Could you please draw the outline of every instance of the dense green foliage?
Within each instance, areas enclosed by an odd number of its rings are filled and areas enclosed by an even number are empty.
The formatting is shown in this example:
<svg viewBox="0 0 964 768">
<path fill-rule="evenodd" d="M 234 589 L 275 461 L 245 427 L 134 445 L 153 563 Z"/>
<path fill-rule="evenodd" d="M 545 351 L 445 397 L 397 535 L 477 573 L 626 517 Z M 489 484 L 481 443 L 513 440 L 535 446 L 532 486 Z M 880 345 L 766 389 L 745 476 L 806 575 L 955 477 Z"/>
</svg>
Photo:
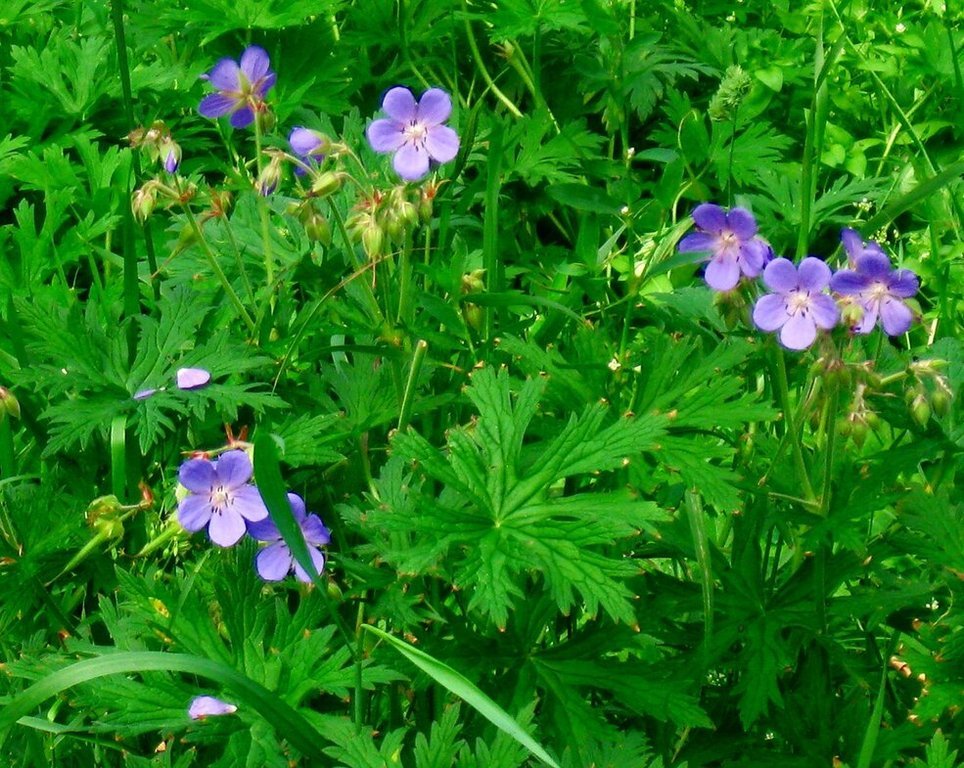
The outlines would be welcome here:
<svg viewBox="0 0 964 768">
<path fill-rule="evenodd" d="M 964 751 L 959 712 L 964 692 L 964 528 L 960 490 L 964 220 L 964 33 L 959 2 L 574 0 L 213 0 L 0 2 L 0 552 L 0 759 L 12 766 L 317 766 L 430 768 L 872 767 L 954 768 Z M 845 265 L 839 230 L 850 226 L 920 277 L 913 327 L 901 336 L 833 330 L 805 352 L 786 351 L 749 320 L 756 284 L 716 294 L 702 280 L 699 254 L 677 252 L 696 204 L 750 208 L 776 255 Z M 178 469 L 189 455 L 231 448 L 253 452 L 256 483 L 298 563 L 310 556 L 284 492 L 295 491 L 331 530 L 325 571 L 310 584 L 262 581 L 253 567 L 255 541 L 223 549 L 178 525 Z M 421 183 L 404 184 L 364 137 L 389 87 L 449 91 L 461 150 Z M 254 44 L 266 49 L 278 78 L 253 128 L 198 115 L 212 66 Z M 323 164 L 296 178 L 286 138 L 296 125 L 327 135 Z M 188 704 L 202 693 L 236 704 L 233 715 L 189 720 Z M 174 386 L 183 368 L 210 371 L 209 386 Z M 161 167 L 172 145 L 182 153 L 176 174 Z"/>
</svg>

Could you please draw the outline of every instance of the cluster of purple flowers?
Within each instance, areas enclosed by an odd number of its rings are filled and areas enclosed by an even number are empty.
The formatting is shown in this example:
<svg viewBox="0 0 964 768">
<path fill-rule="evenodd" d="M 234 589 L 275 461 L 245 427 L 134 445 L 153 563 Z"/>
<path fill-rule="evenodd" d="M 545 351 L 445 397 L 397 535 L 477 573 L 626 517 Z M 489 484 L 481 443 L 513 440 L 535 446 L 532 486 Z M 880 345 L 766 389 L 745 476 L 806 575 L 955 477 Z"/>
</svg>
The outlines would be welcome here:
<svg viewBox="0 0 964 768">
<path fill-rule="evenodd" d="M 418 181 L 427 175 L 432 164 L 450 162 L 459 151 L 459 138 L 455 131 L 445 125 L 452 111 L 451 99 L 445 91 L 435 88 L 425 91 L 418 101 L 407 87 L 394 87 L 386 92 L 381 106 L 388 118 L 372 121 L 365 133 L 374 152 L 393 155 L 393 168 L 404 181 Z M 242 54 L 239 61 L 229 58 L 221 59 L 204 77 L 218 90 L 202 99 L 198 108 L 201 115 L 212 119 L 230 115 L 230 122 L 236 129 L 250 126 L 266 108 L 265 97 L 276 81 L 276 75 L 271 70 L 267 51 L 257 46 L 249 46 Z M 313 168 L 321 163 L 329 147 L 328 139 L 318 132 L 298 125 L 290 133 L 288 139 L 293 152 L 306 167 Z M 305 168 L 298 167 L 296 173 L 305 174 Z"/>
<path fill-rule="evenodd" d="M 750 212 L 742 208 L 725 209 L 713 204 L 701 204 L 691 214 L 698 230 L 681 239 L 678 247 L 681 252 L 706 252 L 708 262 L 704 277 L 710 287 L 721 292 L 730 291 L 738 285 L 742 277 L 755 278 L 762 274 L 762 283 L 771 292 L 757 299 L 752 313 L 754 324 L 763 331 L 779 333 L 780 342 L 789 349 L 802 350 L 812 346 L 819 330 L 831 331 L 845 317 L 853 333 L 868 334 L 879 324 L 888 335 L 900 335 L 908 330 L 913 320 L 913 312 L 903 301 L 917 294 L 919 283 L 917 276 L 909 270 L 892 268 L 890 260 L 876 242 L 863 242 L 856 230 L 843 229 L 841 238 L 848 260 L 848 267 L 833 273 L 823 260 L 808 256 L 796 266 L 786 258 L 774 258 L 771 247 L 757 235 L 757 224 Z"/>
<path fill-rule="evenodd" d="M 253 467 L 246 451 L 236 449 L 225 452 L 213 461 L 202 457 L 189 459 L 179 469 L 179 481 L 189 493 L 178 505 L 178 520 L 187 531 L 196 532 L 206 528 L 211 541 L 222 547 L 234 546 L 247 534 L 257 541 L 268 543 L 259 552 L 255 561 L 257 572 L 266 581 L 280 581 L 293 571 L 298 580 L 308 583 L 313 579 L 296 561 L 273 520 L 256 486 L 251 482 Z M 300 527 L 316 570 L 321 574 L 325 565 L 325 557 L 319 548 L 330 542 L 330 532 L 317 515 L 307 513 L 304 501 L 295 494 L 289 493 L 288 498 L 295 519 Z"/>
</svg>

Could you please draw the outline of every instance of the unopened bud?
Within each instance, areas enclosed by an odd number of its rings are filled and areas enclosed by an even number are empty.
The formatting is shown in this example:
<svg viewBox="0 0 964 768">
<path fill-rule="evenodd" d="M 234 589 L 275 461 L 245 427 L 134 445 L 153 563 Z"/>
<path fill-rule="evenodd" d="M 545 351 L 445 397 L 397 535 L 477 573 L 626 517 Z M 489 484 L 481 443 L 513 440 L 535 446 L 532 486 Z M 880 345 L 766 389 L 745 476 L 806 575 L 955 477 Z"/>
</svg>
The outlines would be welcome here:
<svg viewBox="0 0 964 768">
<path fill-rule="evenodd" d="M 263 168 L 256 184 L 259 194 L 263 196 L 268 196 L 274 191 L 280 181 L 282 173 L 282 155 L 274 154 L 271 158 L 270 162 Z"/>
<path fill-rule="evenodd" d="M 308 216 L 303 219 L 303 225 L 305 229 L 306 236 L 313 241 L 322 243 L 326 247 L 331 244 L 332 234 L 331 226 L 326 218 L 319 211 L 312 211 Z"/>
<path fill-rule="evenodd" d="M 922 427 L 926 427 L 929 421 L 931 413 L 931 407 L 925 395 L 922 394 L 915 397 L 910 407 L 911 415 L 916 422 Z"/>
<path fill-rule="evenodd" d="M 341 181 L 338 175 L 331 171 L 325 171 L 314 176 L 311 186 L 311 192 L 312 196 L 322 198 L 327 196 L 337 191 L 341 185 Z"/>
<path fill-rule="evenodd" d="M 169 139 L 161 143 L 160 150 L 160 155 L 163 159 L 163 167 L 167 173 L 173 174 L 178 170 L 182 155 L 180 146 L 172 140 Z"/>
<path fill-rule="evenodd" d="M 384 236 L 380 228 L 372 221 L 371 225 L 362 231 L 361 238 L 364 250 L 369 259 L 374 260 L 378 258 L 381 254 L 384 241 Z"/>
<path fill-rule="evenodd" d="M 942 388 L 937 388 L 932 394 L 930 400 L 930 404 L 935 414 L 939 416 L 944 416 L 949 412 L 951 399 L 950 393 Z"/>
<path fill-rule="evenodd" d="M 158 189 L 156 181 L 150 180 L 141 187 L 135 190 L 132 196 L 132 210 L 133 214 L 137 220 L 143 223 L 150 217 L 157 204 L 157 195 Z"/>
<path fill-rule="evenodd" d="M 485 287 L 485 283 L 484 279 L 486 271 L 485 269 L 477 269 L 462 275 L 461 282 L 461 290 L 463 294 L 468 294 L 482 292 Z"/>
<path fill-rule="evenodd" d="M 463 315 L 466 323 L 476 331 L 481 331 L 483 324 L 484 317 L 482 308 L 478 305 L 470 303 L 466 303 L 463 307 Z"/>
<path fill-rule="evenodd" d="M 4 387 L 0 386 L 0 422 L 8 415 L 19 420 L 21 413 L 20 405 L 17 399 L 10 390 Z"/>
</svg>

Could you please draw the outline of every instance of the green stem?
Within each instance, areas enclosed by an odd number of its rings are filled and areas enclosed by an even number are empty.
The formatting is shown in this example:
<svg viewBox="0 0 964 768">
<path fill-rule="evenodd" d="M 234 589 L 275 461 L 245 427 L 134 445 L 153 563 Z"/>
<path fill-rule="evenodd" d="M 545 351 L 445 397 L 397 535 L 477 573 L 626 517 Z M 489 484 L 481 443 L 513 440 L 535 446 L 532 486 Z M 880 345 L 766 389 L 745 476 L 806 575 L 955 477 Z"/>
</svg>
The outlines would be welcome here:
<svg viewBox="0 0 964 768">
<path fill-rule="evenodd" d="M 412 234 L 410 232 L 405 235 L 405 240 L 400 254 L 399 265 L 399 301 L 396 318 L 396 324 L 406 326 L 410 325 L 411 315 L 412 293 L 412 270 L 411 255 L 413 244 Z"/>
<path fill-rule="evenodd" d="M 224 289 L 230 300 L 252 334 L 256 332 L 256 325 L 253 319 L 244 306 L 221 267 L 216 256 L 207 241 L 193 212 L 185 202 L 181 207 L 196 238 L 209 262 L 212 270 Z"/>
<path fill-rule="evenodd" d="M 365 602 L 359 602 L 356 625 L 356 646 L 354 655 L 355 679 L 354 704 L 354 722 L 356 729 L 360 730 L 364 721 L 364 696 L 363 679 L 364 635 L 362 628 L 364 621 L 364 614 Z"/>
<path fill-rule="evenodd" d="M 263 169 L 262 146 L 262 135 L 260 121 L 256 116 L 254 123 L 254 131 L 256 150 L 256 164 L 258 175 L 258 180 L 255 186 L 258 193 L 258 204 L 261 227 L 262 245 L 266 276 L 266 283 L 269 294 L 273 299 L 274 287 L 274 262 L 272 250 L 270 226 L 270 216 L 266 197 L 262 194 L 259 186 Z"/>
<path fill-rule="evenodd" d="M 405 388 L 397 428 L 398 432 L 404 432 L 409 423 L 418 377 L 427 351 L 428 345 L 426 341 L 420 339 L 416 345 Z"/>
<path fill-rule="evenodd" d="M 808 502 L 814 502 L 816 498 L 809 477 L 803 455 L 801 438 L 794 420 L 790 401 L 788 380 L 785 359 L 782 349 L 776 347 L 774 370 L 775 368 L 776 389 L 780 407 L 783 412 L 786 431 L 789 436 L 794 466 L 797 478 L 804 491 L 804 495 Z"/>
<path fill-rule="evenodd" d="M 462 0 L 462 5 L 466 34 L 472 56 L 478 69 L 489 89 L 514 117 L 520 118 L 524 115 L 516 106 L 497 86 L 486 68 L 472 30 L 467 4 L 467 0 Z"/>
</svg>

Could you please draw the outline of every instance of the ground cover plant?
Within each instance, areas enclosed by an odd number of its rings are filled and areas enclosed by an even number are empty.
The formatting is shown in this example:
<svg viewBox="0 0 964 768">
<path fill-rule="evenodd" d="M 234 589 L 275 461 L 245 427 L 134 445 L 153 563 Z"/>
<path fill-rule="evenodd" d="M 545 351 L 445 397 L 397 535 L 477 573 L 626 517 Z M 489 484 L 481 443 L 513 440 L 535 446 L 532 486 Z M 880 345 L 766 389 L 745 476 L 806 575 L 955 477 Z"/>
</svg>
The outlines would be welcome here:
<svg viewBox="0 0 964 768">
<path fill-rule="evenodd" d="M 964 532 L 960 496 L 963 106 L 961 9 L 957 3 L 571 0 L 255 0 L 148 2 L 6 1 L 0 11 L 0 488 L 0 756 L 10 766 L 343 766 L 347 768 L 656 768 L 714 766 L 955 767 L 962 752 Z"/>
</svg>

